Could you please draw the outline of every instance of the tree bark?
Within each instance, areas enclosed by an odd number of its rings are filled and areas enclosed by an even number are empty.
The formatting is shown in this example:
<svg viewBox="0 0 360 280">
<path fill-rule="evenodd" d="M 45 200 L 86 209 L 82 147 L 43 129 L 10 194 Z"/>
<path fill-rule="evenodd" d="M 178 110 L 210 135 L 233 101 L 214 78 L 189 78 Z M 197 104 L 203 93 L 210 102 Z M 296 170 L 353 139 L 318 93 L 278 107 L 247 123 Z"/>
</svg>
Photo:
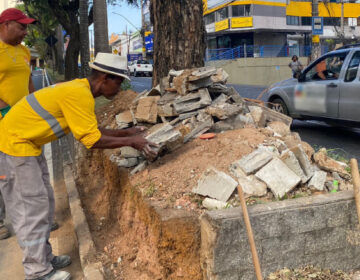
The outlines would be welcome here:
<svg viewBox="0 0 360 280">
<path fill-rule="evenodd" d="M 89 75 L 90 71 L 88 64 L 90 60 L 89 44 L 88 17 L 88 0 L 80 0 L 79 5 L 80 27 L 80 31 L 81 51 L 80 49 L 81 55 L 81 75 L 82 77 L 86 77 Z"/>
<path fill-rule="evenodd" d="M 107 5 L 106 0 L 94 0 L 93 4 L 94 22 L 94 31 L 95 51 L 95 55 L 99 52 L 111 53 L 110 49 L 108 36 L 108 32 L 107 9 Z"/>
<path fill-rule="evenodd" d="M 186 68 L 200 67 L 204 66 L 204 61 L 206 45 L 206 37 L 205 28 L 203 20 L 203 4 L 202 0 L 176 0 L 178 1 L 151 0 L 150 10 L 152 23 L 154 30 L 154 58 L 153 81 L 153 86 L 157 85 L 163 77 L 168 75 L 169 70 L 173 69 L 178 70 Z"/>
<path fill-rule="evenodd" d="M 60 74 L 64 74 L 64 42 L 63 37 L 62 26 L 60 25 L 59 24 L 56 30 L 56 37 L 58 40 L 56 44 L 55 43 L 56 51 L 56 64 L 57 72 Z"/>
</svg>

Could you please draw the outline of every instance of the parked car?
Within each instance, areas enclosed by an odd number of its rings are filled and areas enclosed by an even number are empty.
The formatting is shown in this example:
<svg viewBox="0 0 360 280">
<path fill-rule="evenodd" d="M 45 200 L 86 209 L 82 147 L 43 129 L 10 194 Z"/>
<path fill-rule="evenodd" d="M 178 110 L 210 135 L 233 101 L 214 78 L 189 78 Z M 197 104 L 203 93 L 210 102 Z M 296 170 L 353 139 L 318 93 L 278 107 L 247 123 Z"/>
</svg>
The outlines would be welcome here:
<svg viewBox="0 0 360 280">
<path fill-rule="evenodd" d="M 315 119 L 324 121 L 331 124 L 339 124 L 360 127 L 360 73 L 359 69 L 360 59 L 360 49 L 359 45 L 349 45 L 328 53 L 320 57 L 303 70 L 297 79 L 293 78 L 276 83 L 269 87 L 267 91 L 269 106 L 278 111 L 297 119 Z"/>
<path fill-rule="evenodd" d="M 143 75 L 153 76 L 152 75 L 153 68 L 152 64 L 145 60 L 134 60 L 136 61 L 129 62 L 128 67 L 129 75 L 134 75 L 134 77 L 135 77 L 142 74 Z"/>
</svg>

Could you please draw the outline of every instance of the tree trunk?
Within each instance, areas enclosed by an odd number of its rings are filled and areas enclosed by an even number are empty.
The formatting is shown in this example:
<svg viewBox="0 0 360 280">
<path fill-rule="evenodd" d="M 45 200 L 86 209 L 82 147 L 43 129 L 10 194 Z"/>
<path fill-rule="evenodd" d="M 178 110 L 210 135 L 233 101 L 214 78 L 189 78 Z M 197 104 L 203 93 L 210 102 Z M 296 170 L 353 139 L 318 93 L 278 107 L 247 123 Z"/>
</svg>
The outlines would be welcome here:
<svg viewBox="0 0 360 280">
<path fill-rule="evenodd" d="M 94 18 L 94 31 L 95 51 L 95 55 L 99 52 L 104 52 L 109 53 L 110 51 L 109 41 L 108 36 L 108 32 L 107 9 L 107 5 L 106 0 L 94 0 L 93 4 Z"/>
<path fill-rule="evenodd" d="M 170 69 L 180 70 L 186 68 L 200 67 L 204 66 L 204 61 L 206 45 L 206 37 L 205 28 L 203 20 L 203 4 L 202 0 L 179 0 L 175 1 L 151 0 L 150 10 L 151 14 L 151 19 L 154 30 L 154 58 L 153 81 L 153 86 L 157 85 L 163 77 L 167 76 Z"/>
<path fill-rule="evenodd" d="M 89 75 L 90 71 L 88 64 L 90 60 L 89 43 L 88 19 L 88 0 L 80 0 L 79 5 L 80 28 L 81 54 L 81 75 L 82 77 L 86 77 Z"/>
<path fill-rule="evenodd" d="M 66 65 L 65 72 L 65 79 L 67 80 L 71 80 L 75 78 L 79 77 L 78 61 L 80 49 L 79 25 L 77 24 L 71 32 L 70 35 L 70 39 L 67 50 L 66 49 L 65 64 Z"/>
<path fill-rule="evenodd" d="M 59 24 L 56 30 L 56 37 L 58 40 L 56 44 L 55 43 L 56 51 L 56 58 L 57 72 L 60 74 L 64 74 L 64 42 L 63 37 L 62 26 L 60 25 Z"/>
</svg>

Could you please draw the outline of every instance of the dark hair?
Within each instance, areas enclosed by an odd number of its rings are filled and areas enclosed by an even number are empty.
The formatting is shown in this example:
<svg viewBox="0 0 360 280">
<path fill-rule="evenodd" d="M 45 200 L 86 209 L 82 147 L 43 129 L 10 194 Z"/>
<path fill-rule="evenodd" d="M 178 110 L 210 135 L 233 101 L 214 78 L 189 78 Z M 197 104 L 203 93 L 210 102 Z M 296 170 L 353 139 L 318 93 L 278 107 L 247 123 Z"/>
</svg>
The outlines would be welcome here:
<svg viewBox="0 0 360 280">
<path fill-rule="evenodd" d="M 293 55 L 291 59 L 293 60 L 294 58 L 298 59 L 297 55 Z"/>
</svg>

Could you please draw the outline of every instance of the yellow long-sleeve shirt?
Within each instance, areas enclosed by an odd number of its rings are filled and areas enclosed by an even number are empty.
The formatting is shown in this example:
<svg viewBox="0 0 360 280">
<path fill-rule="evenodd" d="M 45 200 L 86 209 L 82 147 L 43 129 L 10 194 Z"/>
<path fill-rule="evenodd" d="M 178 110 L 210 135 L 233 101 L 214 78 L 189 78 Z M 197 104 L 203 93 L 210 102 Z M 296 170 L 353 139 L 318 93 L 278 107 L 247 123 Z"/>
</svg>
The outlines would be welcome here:
<svg viewBox="0 0 360 280">
<path fill-rule="evenodd" d="M 41 146 L 52 141 L 65 134 L 72 132 L 75 138 L 84 144 L 87 148 L 91 148 L 101 137 L 94 110 L 95 108 L 95 102 L 91 92 L 89 83 L 87 79 L 77 79 L 72 81 L 56 85 L 42 89 L 20 100 L 9 112 L 0 123 L 0 151 L 11 156 L 37 156 L 41 154 Z"/>
</svg>

